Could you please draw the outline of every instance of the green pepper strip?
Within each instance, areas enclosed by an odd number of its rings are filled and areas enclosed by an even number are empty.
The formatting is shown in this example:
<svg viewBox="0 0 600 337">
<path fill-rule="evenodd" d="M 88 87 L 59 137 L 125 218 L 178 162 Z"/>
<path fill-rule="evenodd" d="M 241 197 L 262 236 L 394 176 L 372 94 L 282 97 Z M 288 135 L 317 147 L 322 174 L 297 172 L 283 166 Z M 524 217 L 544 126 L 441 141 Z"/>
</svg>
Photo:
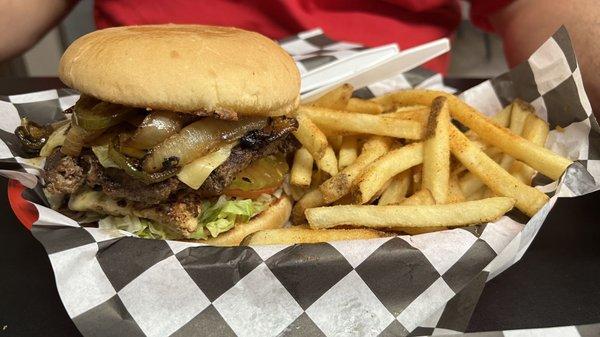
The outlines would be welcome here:
<svg viewBox="0 0 600 337">
<path fill-rule="evenodd" d="M 118 139 L 116 136 L 109 144 L 108 152 L 109 158 L 130 176 L 141 181 L 145 184 L 151 184 L 163 181 L 177 174 L 180 168 L 178 167 L 174 167 L 163 171 L 150 174 L 146 172 L 138 170 L 133 162 L 127 157 L 118 151 Z"/>
</svg>

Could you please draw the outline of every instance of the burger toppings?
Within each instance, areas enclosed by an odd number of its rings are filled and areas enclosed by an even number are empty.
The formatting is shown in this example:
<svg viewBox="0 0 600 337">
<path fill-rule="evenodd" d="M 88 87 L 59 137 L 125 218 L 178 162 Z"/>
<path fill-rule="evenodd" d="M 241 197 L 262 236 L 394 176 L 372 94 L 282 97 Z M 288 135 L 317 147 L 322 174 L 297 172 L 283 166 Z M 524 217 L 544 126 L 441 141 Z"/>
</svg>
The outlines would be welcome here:
<svg viewBox="0 0 600 337">
<path fill-rule="evenodd" d="M 182 127 L 194 117 L 188 114 L 177 113 L 168 111 L 153 111 L 146 116 L 131 138 L 127 141 L 125 145 L 132 148 L 144 150 L 150 149 L 163 141 L 170 136 L 180 131 Z"/>
</svg>

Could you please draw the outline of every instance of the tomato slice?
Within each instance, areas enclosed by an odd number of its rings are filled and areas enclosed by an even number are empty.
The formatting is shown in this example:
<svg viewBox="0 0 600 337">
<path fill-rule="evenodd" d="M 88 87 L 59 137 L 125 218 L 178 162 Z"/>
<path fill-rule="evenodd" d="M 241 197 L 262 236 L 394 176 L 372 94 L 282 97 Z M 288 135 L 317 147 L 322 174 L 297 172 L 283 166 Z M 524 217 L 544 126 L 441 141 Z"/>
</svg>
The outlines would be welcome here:
<svg viewBox="0 0 600 337">
<path fill-rule="evenodd" d="M 254 198 L 259 196 L 264 193 L 270 194 L 277 190 L 282 185 L 285 175 L 290 170 L 283 156 L 267 156 L 256 161 L 251 165 L 239 173 L 230 185 L 224 192 L 225 195 L 247 198 Z"/>
</svg>

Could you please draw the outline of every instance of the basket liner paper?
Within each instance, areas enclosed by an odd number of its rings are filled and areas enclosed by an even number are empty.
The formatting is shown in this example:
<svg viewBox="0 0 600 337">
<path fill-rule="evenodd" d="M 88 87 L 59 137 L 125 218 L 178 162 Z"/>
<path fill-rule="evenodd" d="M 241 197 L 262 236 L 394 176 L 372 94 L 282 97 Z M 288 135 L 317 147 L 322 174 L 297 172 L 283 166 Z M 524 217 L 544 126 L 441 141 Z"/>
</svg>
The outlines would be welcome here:
<svg viewBox="0 0 600 337">
<path fill-rule="evenodd" d="M 420 235 L 316 244 L 221 248 L 183 242 L 139 239 L 126 232 L 81 227 L 74 221 L 48 208 L 41 189 L 40 170 L 22 151 L 13 132 L 22 116 L 42 124 L 64 118 L 63 111 L 77 100 L 77 92 L 66 89 L 0 97 L 0 175 L 21 181 L 29 189 L 24 193 L 40 214 L 32 229 L 33 234 L 45 247 L 53 268 L 59 293 L 67 312 L 81 332 L 87 336 L 277 336 L 399 336 L 464 331 L 485 282 L 518 261 L 525 252 L 558 198 L 579 196 L 597 190 L 594 178 L 600 176 L 599 128 L 583 88 L 580 71 L 566 30 L 562 27 L 524 63 L 504 74 L 462 93 L 462 98 L 486 114 L 493 114 L 517 97 L 533 103 L 539 116 L 562 131 L 551 131 L 547 143 L 549 148 L 576 161 L 557 183 L 537 174 L 533 184 L 551 197 L 549 203 L 529 220 L 516 210 L 496 222 Z M 355 44 L 333 41 L 317 29 L 281 41 L 281 45 L 294 56 L 301 70 L 306 72 L 365 49 Z M 420 68 L 359 90 L 354 95 L 369 98 L 392 90 L 419 87 L 453 91 L 444 86 L 440 75 Z"/>
</svg>

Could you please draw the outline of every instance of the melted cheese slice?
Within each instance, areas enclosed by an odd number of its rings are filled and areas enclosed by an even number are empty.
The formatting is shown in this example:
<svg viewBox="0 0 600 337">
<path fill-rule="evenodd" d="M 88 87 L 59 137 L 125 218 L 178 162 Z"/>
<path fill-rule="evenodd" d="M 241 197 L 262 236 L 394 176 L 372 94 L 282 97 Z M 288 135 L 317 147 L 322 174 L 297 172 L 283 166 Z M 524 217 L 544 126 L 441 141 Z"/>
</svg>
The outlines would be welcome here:
<svg viewBox="0 0 600 337">
<path fill-rule="evenodd" d="M 236 142 L 225 145 L 218 150 L 207 155 L 199 158 L 184 166 L 177 175 L 178 179 L 193 189 L 198 189 L 204 182 L 210 174 L 213 171 L 224 162 L 225 162 L 230 155 L 232 149 L 236 144 Z"/>
</svg>

